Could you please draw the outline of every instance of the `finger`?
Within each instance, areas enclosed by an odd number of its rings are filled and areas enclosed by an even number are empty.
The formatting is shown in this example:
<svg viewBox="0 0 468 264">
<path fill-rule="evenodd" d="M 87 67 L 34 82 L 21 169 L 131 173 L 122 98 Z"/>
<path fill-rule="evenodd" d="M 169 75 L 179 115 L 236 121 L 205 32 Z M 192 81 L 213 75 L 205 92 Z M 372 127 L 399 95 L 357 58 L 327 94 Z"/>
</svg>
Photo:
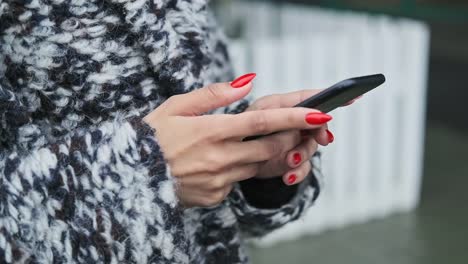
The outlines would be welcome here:
<svg viewBox="0 0 468 264">
<path fill-rule="evenodd" d="M 359 96 L 343 105 L 344 106 L 348 106 L 354 103 L 354 102 L 362 97 L 362 95 Z"/>
<path fill-rule="evenodd" d="M 306 89 L 308 90 L 303 90 L 282 94 L 275 94 L 266 96 L 259 99 L 247 109 L 248 111 L 257 110 L 271 109 L 276 108 L 285 108 L 292 107 L 298 104 L 308 98 L 322 91 L 322 89 Z"/>
<path fill-rule="evenodd" d="M 331 116 L 312 109 L 299 107 L 295 108 L 283 108 L 245 112 L 237 115 L 233 115 L 228 122 L 223 122 L 223 124 L 217 124 L 224 128 L 224 135 L 228 138 L 234 138 L 242 136 L 264 135 L 280 131 L 318 128 L 331 120 Z"/>
<path fill-rule="evenodd" d="M 329 144 L 334 142 L 335 138 L 333 133 L 328 129 L 326 131 L 328 139 Z"/>
<path fill-rule="evenodd" d="M 205 173 L 198 175 L 195 177 L 185 177 L 179 180 L 181 185 L 186 186 L 198 186 L 198 188 L 215 191 L 218 191 L 235 182 L 245 180 L 254 176 L 257 172 L 260 165 L 256 163 L 252 163 L 248 164 L 244 164 L 239 166 L 233 166 L 220 172 L 215 174 L 211 173 Z"/>
<path fill-rule="evenodd" d="M 229 195 L 233 188 L 233 184 L 231 184 L 227 186 L 223 189 L 224 197 L 225 198 Z"/>
<path fill-rule="evenodd" d="M 186 208 L 195 207 L 193 206 L 204 207 L 209 207 L 216 206 L 223 202 L 232 189 L 232 185 L 228 185 L 218 190 L 212 190 L 200 188 L 193 188 L 177 189 L 176 193 L 180 200 L 182 205 Z"/>
<path fill-rule="evenodd" d="M 300 134 L 296 131 L 285 131 L 279 133 L 263 137 L 259 139 L 250 141 L 240 142 L 230 142 L 225 144 L 226 149 L 233 164 L 246 164 L 267 161 L 278 157 L 284 160 L 289 150 L 290 150 L 297 146 L 301 141 Z"/>
<path fill-rule="evenodd" d="M 283 182 L 287 185 L 293 185 L 297 184 L 301 182 L 306 178 L 309 173 L 311 169 L 311 167 L 310 162 L 305 162 L 298 167 L 291 170 L 285 174 L 283 176 Z"/>
<path fill-rule="evenodd" d="M 300 132 L 302 140 L 306 140 L 312 137 L 313 138 L 317 141 L 320 145 L 325 146 L 334 141 L 334 136 L 328 129 L 328 124 L 326 124 L 321 127 L 317 129 L 307 130 L 301 130 Z"/>
<path fill-rule="evenodd" d="M 302 140 L 305 140 L 311 137 L 314 137 L 317 132 L 317 130 L 314 130 L 307 129 L 303 130 L 300 130 L 300 133 Z"/>
<path fill-rule="evenodd" d="M 326 146 L 330 143 L 327 130 L 328 130 L 328 126 L 324 126 L 322 127 L 314 130 L 314 134 L 313 136 L 319 145 Z"/>
<path fill-rule="evenodd" d="M 251 73 L 242 76 L 230 83 L 217 83 L 209 85 L 186 94 L 172 96 L 164 103 L 167 108 L 168 115 L 176 115 L 191 116 L 200 115 L 223 106 L 226 106 L 245 97 L 252 89 L 252 80 L 255 76 L 255 73 Z"/>
<path fill-rule="evenodd" d="M 314 136 L 313 136 L 318 143 L 323 146 L 326 146 L 334 141 L 335 138 L 333 133 L 328 129 L 328 126 L 324 126 L 319 129 L 315 130 L 315 132 Z"/>
<path fill-rule="evenodd" d="M 258 163 L 251 163 L 246 165 L 233 167 L 222 176 L 226 178 L 227 182 L 231 184 L 237 182 L 245 180 L 254 177 L 257 173 L 260 166 L 260 164 Z"/>
<path fill-rule="evenodd" d="M 298 146 L 289 152 L 286 157 L 285 161 L 288 165 L 290 168 L 294 168 L 298 167 L 305 162 L 308 162 L 309 158 L 315 153 L 318 147 L 318 145 L 315 139 L 314 138 L 310 138 L 305 141 L 304 141 Z"/>
</svg>

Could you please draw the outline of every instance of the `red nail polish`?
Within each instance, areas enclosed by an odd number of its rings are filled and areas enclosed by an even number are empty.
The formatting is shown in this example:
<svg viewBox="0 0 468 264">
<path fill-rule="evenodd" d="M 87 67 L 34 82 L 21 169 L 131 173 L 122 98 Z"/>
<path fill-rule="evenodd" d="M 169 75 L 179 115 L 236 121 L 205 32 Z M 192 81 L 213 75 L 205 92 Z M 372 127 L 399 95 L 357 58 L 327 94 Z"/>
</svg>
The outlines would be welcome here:
<svg viewBox="0 0 468 264">
<path fill-rule="evenodd" d="M 310 113 L 306 115 L 306 122 L 313 125 L 323 124 L 326 123 L 332 119 L 333 118 L 329 115 L 322 113 Z"/>
<path fill-rule="evenodd" d="M 288 178 L 288 184 L 292 184 L 296 181 L 297 177 L 295 174 L 291 174 Z"/>
<path fill-rule="evenodd" d="M 249 73 L 244 75 L 243 75 L 237 78 L 233 81 L 230 83 L 231 87 L 235 88 L 239 88 L 244 86 L 253 80 L 256 76 L 256 74 L 254 73 Z"/>
<path fill-rule="evenodd" d="M 300 154 L 301 153 L 294 153 L 293 156 L 293 161 L 294 165 L 298 165 L 302 160 L 302 158 Z"/>
<path fill-rule="evenodd" d="M 328 138 L 329 143 L 332 143 L 334 140 L 334 135 L 327 129 L 326 131 Z"/>
</svg>

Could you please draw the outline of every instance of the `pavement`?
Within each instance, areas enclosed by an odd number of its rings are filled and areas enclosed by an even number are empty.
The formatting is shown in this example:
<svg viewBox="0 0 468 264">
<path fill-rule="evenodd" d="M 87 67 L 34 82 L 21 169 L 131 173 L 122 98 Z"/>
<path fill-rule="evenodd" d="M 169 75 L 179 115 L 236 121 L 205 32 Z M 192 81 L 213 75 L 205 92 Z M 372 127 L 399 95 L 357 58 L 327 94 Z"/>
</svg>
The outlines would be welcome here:
<svg viewBox="0 0 468 264">
<path fill-rule="evenodd" d="M 333 264 L 341 263 L 404 264 L 430 264 L 435 263 L 466 264 L 468 260 L 468 191 L 468 136 L 466 132 L 451 128 L 439 123 L 430 122 L 427 127 L 423 189 L 420 207 L 413 212 L 391 216 L 382 220 L 378 220 L 333 231 L 291 242 L 286 242 L 270 248 L 251 248 L 252 263 L 257 264 L 275 263 L 300 264 L 308 263 Z"/>
</svg>

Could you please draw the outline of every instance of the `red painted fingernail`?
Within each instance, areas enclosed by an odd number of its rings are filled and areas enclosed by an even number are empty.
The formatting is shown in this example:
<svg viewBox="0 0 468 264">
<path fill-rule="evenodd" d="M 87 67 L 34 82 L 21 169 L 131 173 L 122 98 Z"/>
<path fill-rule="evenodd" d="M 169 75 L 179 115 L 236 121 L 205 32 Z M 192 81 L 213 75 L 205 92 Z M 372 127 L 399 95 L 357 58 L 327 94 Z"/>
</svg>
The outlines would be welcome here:
<svg viewBox="0 0 468 264">
<path fill-rule="evenodd" d="M 295 174 L 291 174 L 288 178 L 288 184 L 292 184 L 296 181 L 297 177 Z"/>
<path fill-rule="evenodd" d="M 244 86 L 252 81 L 256 76 L 256 74 L 254 73 L 249 73 L 244 75 L 243 75 L 237 78 L 233 81 L 230 83 L 231 87 L 235 88 L 239 88 Z"/>
<path fill-rule="evenodd" d="M 294 165 L 298 165 L 302 160 L 302 158 L 300 154 L 301 153 L 294 153 L 293 157 L 293 161 Z"/>
<path fill-rule="evenodd" d="M 306 115 L 306 122 L 313 125 L 323 124 L 328 122 L 328 121 L 332 120 L 332 117 L 329 115 L 322 113 L 310 113 Z"/>
<path fill-rule="evenodd" d="M 334 140 L 334 134 L 333 136 L 332 132 L 327 129 L 326 131 L 328 138 L 329 143 L 332 143 Z"/>
</svg>

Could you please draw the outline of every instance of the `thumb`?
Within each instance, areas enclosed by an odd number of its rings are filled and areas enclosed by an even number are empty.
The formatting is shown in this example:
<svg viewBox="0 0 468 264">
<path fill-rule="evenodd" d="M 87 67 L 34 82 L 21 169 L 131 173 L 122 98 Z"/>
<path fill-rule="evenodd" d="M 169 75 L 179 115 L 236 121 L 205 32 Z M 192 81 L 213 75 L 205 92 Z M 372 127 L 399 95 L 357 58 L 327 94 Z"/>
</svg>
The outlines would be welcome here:
<svg viewBox="0 0 468 264">
<path fill-rule="evenodd" d="M 217 83 L 209 85 L 186 94 L 179 95 L 172 100 L 167 100 L 168 106 L 167 104 L 169 114 L 176 115 L 191 116 L 200 115 L 223 106 L 226 106 L 243 98 L 251 91 L 252 87 L 251 81 L 256 77 L 256 73 L 249 73 L 239 77 L 230 83 Z"/>
</svg>

